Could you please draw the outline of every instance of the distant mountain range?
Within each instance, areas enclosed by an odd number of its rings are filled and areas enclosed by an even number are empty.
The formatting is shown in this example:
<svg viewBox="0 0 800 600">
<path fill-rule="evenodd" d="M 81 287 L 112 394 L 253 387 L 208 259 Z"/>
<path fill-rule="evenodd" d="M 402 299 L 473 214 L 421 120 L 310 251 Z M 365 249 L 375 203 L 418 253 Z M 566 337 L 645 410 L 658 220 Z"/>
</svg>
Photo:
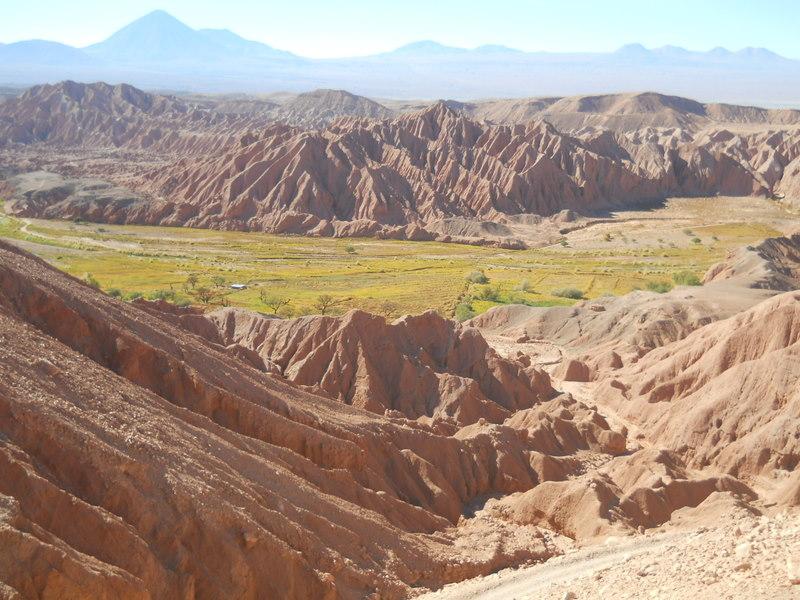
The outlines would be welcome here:
<svg viewBox="0 0 800 600">
<path fill-rule="evenodd" d="M 363 57 L 332 59 L 310 59 L 243 38 L 230 31 L 218 29 L 192 29 L 164 11 L 155 11 L 125 26 L 102 42 L 81 49 L 41 39 L 0 45 L 0 84 L 27 85 L 64 80 L 126 82 L 145 88 L 198 92 L 238 92 L 305 91 L 317 88 L 344 88 L 366 96 L 400 98 L 458 98 L 464 100 L 476 98 L 592 94 L 651 89 L 666 93 L 692 96 L 708 101 L 722 101 L 779 106 L 800 106 L 800 61 L 788 59 L 763 48 L 746 48 L 734 52 L 720 47 L 701 53 L 673 46 L 649 49 L 639 44 L 629 44 L 612 53 L 564 53 L 526 52 L 495 44 L 469 49 L 446 46 L 430 40 L 412 43 L 389 52 Z"/>
</svg>

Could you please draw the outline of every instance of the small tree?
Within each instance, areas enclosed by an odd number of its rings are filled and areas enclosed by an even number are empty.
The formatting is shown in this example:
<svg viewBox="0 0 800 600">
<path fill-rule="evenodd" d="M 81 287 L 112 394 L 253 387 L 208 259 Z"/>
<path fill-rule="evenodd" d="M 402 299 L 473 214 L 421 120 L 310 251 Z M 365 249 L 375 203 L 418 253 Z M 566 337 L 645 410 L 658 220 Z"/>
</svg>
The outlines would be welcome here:
<svg viewBox="0 0 800 600">
<path fill-rule="evenodd" d="M 226 282 L 226 280 L 224 276 L 218 275 L 214 275 L 211 279 L 212 284 L 216 287 L 220 288 L 225 286 Z"/>
<path fill-rule="evenodd" d="M 259 293 L 260 301 L 266 306 L 271 309 L 274 314 L 278 314 L 280 310 L 291 302 L 291 300 L 282 296 L 274 294 L 270 294 L 267 289 L 262 289 Z"/>
<path fill-rule="evenodd" d="M 326 315 L 327 313 L 337 302 L 331 295 L 323 294 L 318 296 L 316 301 L 313 306 L 321 315 Z"/>
<path fill-rule="evenodd" d="M 294 316 L 295 312 L 292 306 L 284 305 L 277 314 L 284 318 L 290 318 Z"/>
<path fill-rule="evenodd" d="M 185 287 L 189 289 L 193 289 L 197 286 L 199 279 L 197 274 L 191 273 L 186 277 Z"/>
<path fill-rule="evenodd" d="M 394 316 L 398 313 L 399 309 L 398 305 L 394 302 L 390 300 L 384 300 L 380 305 L 378 309 L 379 314 L 383 316 L 388 319 Z"/>
<path fill-rule="evenodd" d="M 197 300 L 203 304 L 207 304 L 211 303 L 214 299 L 216 295 L 214 291 L 209 288 L 204 286 L 201 286 L 194 289 L 192 294 Z"/>
</svg>

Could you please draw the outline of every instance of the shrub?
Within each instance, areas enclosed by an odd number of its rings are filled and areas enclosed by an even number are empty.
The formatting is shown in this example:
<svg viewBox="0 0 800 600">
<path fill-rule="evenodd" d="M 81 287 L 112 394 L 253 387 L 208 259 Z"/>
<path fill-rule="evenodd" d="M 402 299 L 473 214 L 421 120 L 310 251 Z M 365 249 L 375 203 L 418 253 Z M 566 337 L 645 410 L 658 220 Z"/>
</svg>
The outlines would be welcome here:
<svg viewBox="0 0 800 600">
<path fill-rule="evenodd" d="M 690 241 L 695 244 L 699 244 L 701 243 L 701 239 L 697 237 L 695 237 Z"/>
<path fill-rule="evenodd" d="M 86 273 L 84 276 L 84 282 L 90 286 L 96 289 L 100 289 L 100 284 L 96 278 L 90 273 Z"/>
<path fill-rule="evenodd" d="M 167 301 L 174 302 L 177 298 L 176 293 L 172 290 L 156 290 L 148 295 L 148 300 L 155 301 Z"/>
<path fill-rule="evenodd" d="M 517 291 L 519 291 L 527 293 L 532 293 L 533 291 L 532 285 L 530 283 L 527 279 L 521 281 L 519 285 L 516 288 Z"/>
<path fill-rule="evenodd" d="M 489 279 L 481 270 L 477 270 L 470 273 L 466 278 L 468 282 L 480 284 L 485 284 L 489 283 Z"/>
<path fill-rule="evenodd" d="M 281 317 L 286 318 L 290 318 L 294 316 L 295 310 L 290 306 L 285 305 L 280 308 L 276 314 Z"/>
<path fill-rule="evenodd" d="M 382 315 L 388 319 L 393 317 L 397 314 L 399 310 L 399 306 L 394 302 L 390 300 L 384 300 L 380 305 L 378 309 L 378 313 Z"/>
<path fill-rule="evenodd" d="M 609 242 L 613 240 L 613 236 L 608 232 L 604 234 L 604 240 L 607 242 Z"/>
<path fill-rule="evenodd" d="M 136 291 L 135 291 L 127 293 L 124 297 L 124 299 L 128 301 L 132 301 L 143 297 L 143 293 Z"/>
<path fill-rule="evenodd" d="M 553 296 L 572 299 L 578 300 L 583 298 L 585 296 L 581 290 L 574 288 L 564 288 L 555 290 L 552 293 Z"/>
<path fill-rule="evenodd" d="M 122 293 L 120 289 L 116 288 L 110 288 L 107 292 L 108 295 L 115 298 L 120 298 L 122 297 Z"/>
<path fill-rule="evenodd" d="M 486 301 L 491 301 L 496 302 L 500 301 L 500 294 L 499 290 L 495 287 L 489 286 L 488 285 L 479 289 L 475 296 L 478 299 Z"/>
<path fill-rule="evenodd" d="M 701 285 L 701 282 L 697 275 L 692 272 L 688 270 L 684 270 L 673 274 L 673 280 L 676 285 L 695 286 Z"/>
<path fill-rule="evenodd" d="M 468 320 L 476 316 L 475 312 L 470 304 L 466 302 L 462 302 L 456 306 L 455 313 L 455 319 L 461 322 Z"/>
<path fill-rule="evenodd" d="M 647 283 L 647 289 L 654 292 L 659 293 L 665 293 L 671 290 L 673 286 L 670 282 L 666 281 L 652 281 Z"/>
<path fill-rule="evenodd" d="M 354 254 L 357 252 L 355 247 L 351 245 L 346 245 L 344 249 L 348 254 Z"/>
</svg>

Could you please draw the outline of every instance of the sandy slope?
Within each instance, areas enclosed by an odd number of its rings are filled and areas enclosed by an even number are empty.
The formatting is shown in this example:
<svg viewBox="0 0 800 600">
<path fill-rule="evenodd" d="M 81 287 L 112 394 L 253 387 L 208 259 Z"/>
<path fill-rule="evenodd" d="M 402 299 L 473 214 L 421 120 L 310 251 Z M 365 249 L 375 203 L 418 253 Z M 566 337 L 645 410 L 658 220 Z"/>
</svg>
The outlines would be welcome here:
<svg viewBox="0 0 800 600">
<path fill-rule="evenodd" d="M 723 498 L 711 498 L 698 509 L 682 511 L 675 519 L 678 524 L 636 538 L 611 538 L 603 546 L 591 546 L 552 559 L 543 564 L 516 570 L 504 570 L 489 576 L 446 587 L 438 592 L 421 596 L 427 600 L 503 600 L 625 598 L 653 598 L 658 599 L 689 598 L 713 600 L 739 598 L 777 600 L 800 598 L 800 578 L 797 568 L 800 552 L 800 513 L 755 516 L 741 509 L 728 510 L 725 514 L 704 517 L 715 525 L 698 525 L 704 511 L 714 514 L 713 504 Z M 680 517 L 688 517 L 695 526 L 680 525 Z"/>
</svg>

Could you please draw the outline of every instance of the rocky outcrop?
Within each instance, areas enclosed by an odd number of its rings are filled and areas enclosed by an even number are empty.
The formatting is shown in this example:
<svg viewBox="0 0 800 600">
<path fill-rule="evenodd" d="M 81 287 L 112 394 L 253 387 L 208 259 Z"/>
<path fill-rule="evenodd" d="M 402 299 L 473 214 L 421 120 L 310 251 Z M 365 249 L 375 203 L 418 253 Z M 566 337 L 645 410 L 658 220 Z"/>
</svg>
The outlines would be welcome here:
<svg viewBox="0 0 800 600">
<path fill-rule="evenodd" d="M 494 509 L 509 515 L 511 521 L 520 524 L 544 524 L 574 539 L 585 540 L 608 534 L 628 534 L 640 527 L 647 529 L 668 522 L 674 512 L 685 507 L 696 507 L 715 492 L 730 492 L 745 500 L 753 500 L 757 496 L 746 486 L 731 476 L 715 476 L 704 478 L 689 478 L 679 458 L 665 451 L 642 450 L 632 455 L 615 459 L 597 473 L 576 479 L 546 482 L 525 493 L 510 496 L 500 502 Z M 645 464 L 652 481 L 630 483 L 614 479 L 620 471 L 624 477 L 634 469 L 633 463 Z"/>
<path fill-rule="evenodd" d="M 779 291 L 788 291 L 800 288 L 800 233 L 786 237 L 769 238 L 755 246 L 750 246 L 733 251 L 725 260 L 711 267 L 704 277 L 704 283 L 722 281 L 754 288 L 761 288 Z"/>
<path fill-rule="evenodd" d="M 217 151 L 235 142 L 259 121 L 249 116 L 224 113 L 193 106 L 175 97 L 148 93 L 126 84 L 110 85 L 103 83 L 86 84 L 67 81 L 52 85 L 34 86 L 18 97 L 0 105 L 0 146 L 45 143 L 50 147 L 99 147 L 177 153 L 208 153 Z"/>
<path fill-rule="evenodd" d="M 769 194 L 780 172 L 763 175 L 761 154 L 747 162 L 741 156 L 764 146 L 764 153 L 775 155 L 779 167 L 798 154 L 797 140 L 781 145 L 781 135 L 732 140 L 724 135 L 694 138 L 678 131 L 641 131 L 618 137 L 589 132 L 576 137 L 563 134 L 542 120 L 515 126 L 495 126 L 472 121 L 442 104 L 389 121 L 340 120 L 326 130 L 287 137 L 268 133 L 249 145 L 203 162 L 181 162 L 149 176 L 152 194 L 167 196 L 175 203 L 161 221 L 204 227 L 330 234 L 334 222 L 359 220 L 377 223 L 380 228 L 425 225 L 443 218 L 461 217 L 492 221 L 504 215 L 529 214 L 549 215 L 569 207 L 582 212 L 672 195 L 721 193 L 734 195 Z M 124 211 L 125 219 L 138 218 Z"/>
<path fill-rule="evenodd" d="M 800 442 L 795 434 L 800 427 L 798 385 L 800 378 L 797 355 L 800 350 L 800 292 L 788 292 L 763 301 L 754 307 L 730 318 L 710 324 L 675 342 L 650 352 L 636 364 L 610 377 L 598 391 L 607 403 L 640 427 L 653 442 L 677 450 L 692 467 L 714 466 L 736 476 L 747 477 L 784 472 L 792 473 L 800 462 Z"/>
<path fill-rule="evenodd" d="M 263 116 L 216 112 L 211 108 L 193 107 L 167 97 L 152 97 L 131 89 L 62 85 L 28 92 L 14 104 L 4 103 L 7 124 L 25 131 L 9 133 L 10 139 L 69 144 L 96 144 L 160 152 L 160 165 L 114 178 L 147 198 L 136 202 L 109 202 L 100 209 L 75 202 L 36 207 L 39 214 L 66 213 L 107 222 L 172 225 L 332 236 L 371 236 L 412 239 L 491 239 L 511 245 L 516 236 L 505 224 L 519 215 L 554 215 L 566 209 L 585 213 L 672 196 L 715 195 L 773 195 L 780 186 L 785 170 L 800 154 L 800 137 L 795 129 L 764 129 L 746 133 L 725 129 L 690 130 L 649 126 L 618 132 L 587 126 L 565 134 L 542 119 L 507 126 L 472 120 L 444 101 L 420 111 L 386 119 L 342 117 L 319 130 L 304 130 L 281 123 L 265 124 Z M 329 99 L 335 113 L 387 117 L 379 108 L 337 92 L 322 92 L 297 103 L 296 111 L 314 113 Z M 74 123 L 73 113 L 90 122 Z M 501 231 L 485 231 L 489 222 Z"/>
<path fill-rule="evenodd" d="M 315 316 L 287 320 L 271 318 L 240 309 L 221 309 L 204 317 L 214 325 L 222 345 L 243 347 L 257 354 L 266 364 L 273 365 L 285 378 L 348 404 L 377 413 L 396 413 L 411 419 L 423 418 L 427 421 L 447 420 L 464 426 L 482 419 L 491 422 L 501 422 L 515 411 L 528 408 L 555 395 L 545 372 L 499 356 L 488 346 L 477 330 L 466 328 L 431 311 L 417 316 L 407 316 L 388 324 L 383 318 L 360 311 L 352 311 L 341 317 Z"/>
<path fill-rule="evenodd" d="M 237 103 L 226 99 L 213 100 L 208 97 L 180 97 L 145 92 L 127 84 L 112 85 L 101 83 L 88 84 L 65 81 L 57 84 L 35 86 L 0 105 L 0 146 L 25 145 L 45 143 L 50 147 L 120 148 L 170 154 L 213 153 L 231 145 L 275 121 L 299 127 L 322 127 L 342 116 L 377 118 L 390 118 L 392 111 L 369 99 L 338 90 L 318 90 L 295 96 L 282 103 L 259 101 Z"/>
<path fill-rule="evenodd" d="M 653 350 L 685 337 L 692 332 L 712 322 L 729 317 L 776 293 L 772 290 L 738 287 L 733 288 L 725 281 L 699 287 L 679 287 L 666 294 L 638 291 L 619 297 L 605 297 L 579 302 L 573 306 L 540 308 L 515 305 L 499 306 L 473 319 L 468 323 L 488 335 L 499 335 L 507 339 L 535 343 L 540 342 L 559 347 L 560 358 L 553 374 L 557 379 L 568 381 L 592 381 L 602 374 L 636 362 Z"/>
</svg>

